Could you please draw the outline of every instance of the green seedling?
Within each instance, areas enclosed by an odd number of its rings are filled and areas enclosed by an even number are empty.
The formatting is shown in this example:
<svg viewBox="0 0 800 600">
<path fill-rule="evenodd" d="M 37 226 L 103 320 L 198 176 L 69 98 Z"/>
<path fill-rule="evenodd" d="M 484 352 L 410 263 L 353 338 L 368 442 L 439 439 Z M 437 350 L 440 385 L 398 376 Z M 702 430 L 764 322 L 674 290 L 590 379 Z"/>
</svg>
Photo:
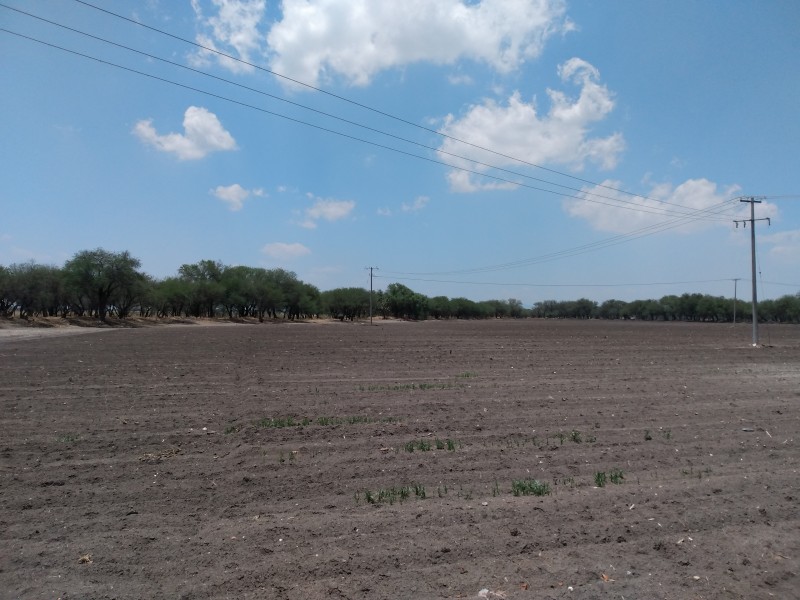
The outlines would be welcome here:
<svg viewBox="0 0 800 600">
<path fill-rule="evenodd" d="M 620 484 L 624 481 L 624 476 L 623 471 L 617 468 L 615 468 L 610 471 L 609 475 L 609 479 L 612 484 Z"/>
<path fill-rule="evenodd" d="M 572 430 L 570 433 L 570 440 L 575 443 L 582 443 L 582 437 L 580 432 L 576 430 Z"/>
<path fill-rule="evenodd" d="M 516 480 L 512 481 L 512 492 L 514 496 L 525 496 L 529 495 L 540 496 L 549 495 L 551 491 L 550 485 L 545 482 L 541 482 L 535 479 L 529 479 L 525 480 Z"/>
<path fill-rule="evenodd" d="M 61 443 L 74 443 L 80 439 L 78 435 L 73 433 L 69 433 L 67 434 L 63 434 L 56 439 Z"/>
<path fill-rule="evenodd" d="M 594 476 L 594 482 L 597 487 L 604 487 L 607 481 L 607 474 L 604 472 L 596 472 Z"/>
</svg>

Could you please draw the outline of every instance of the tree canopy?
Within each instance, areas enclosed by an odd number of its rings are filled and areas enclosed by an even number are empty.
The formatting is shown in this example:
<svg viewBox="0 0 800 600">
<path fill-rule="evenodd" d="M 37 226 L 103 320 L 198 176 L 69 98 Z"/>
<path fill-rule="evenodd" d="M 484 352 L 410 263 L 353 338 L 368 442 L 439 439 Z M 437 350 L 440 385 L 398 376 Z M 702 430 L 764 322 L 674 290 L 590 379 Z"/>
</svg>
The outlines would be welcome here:
<svg viewBox="0 0 800 600">
<path fill-rule="evenodd" d="M 230 266 L 210 259 L 181 265 L 176 275 L 158 280 L 140 271 L 141 263 L 127 252 L 113 252 L 98 248 L 77 253 L 61 267 L 30 262 L 0 266 L 0 316 L 27 318 L 33 316 L 89 316 L 104 320 L 110 316 L 124 318 L 134 314 L 157 317 L 201 317 L 305 319 L 324 315 L 343 320 L 355 320 L 369 317 L 370 305 L 375 316 L 414 320 L 427 319 L 560 318 L 583 319 L 627 319 L 676 321 L 731 322 L 736 314 L 736 320 L 750 320 L 751 304 L 745 301 L 693 293 L 630 301 L 611 299 L 600 304 L 587 298 L 565 301 L 543 300 L 526 309 L 519 299 L 475 301 L 464 297 L 426 296 L 400 283 L 390 283 L 385 290 L 370 292 L 364 288 L 346 287 L 323 291 L 299 279 L 295 273 L 279 268 L 269 269 L 245 266 Z M 800 297 L 800 293 L 759 302 L 759 320 L 772 322 L 800 323 Z"/>
</svg>

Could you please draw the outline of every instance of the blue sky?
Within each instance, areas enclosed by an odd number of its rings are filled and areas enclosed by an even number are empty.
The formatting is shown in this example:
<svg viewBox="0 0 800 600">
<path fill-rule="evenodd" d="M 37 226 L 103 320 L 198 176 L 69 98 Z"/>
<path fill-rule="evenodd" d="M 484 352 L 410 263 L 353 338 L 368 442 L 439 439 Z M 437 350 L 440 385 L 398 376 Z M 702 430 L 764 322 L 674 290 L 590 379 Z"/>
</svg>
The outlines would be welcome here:
<svg viewBox="0 0 800 600">
<path fill-rule="evenodd" d="M 226 264 L 286 268 L 321 289 L 370 285 L 365 267 L 376 266 L 376 289 L 397 281 L 429 296 L 521 299 L 526 306 L 543 299 L 633 299 L 694 292 L 732 296 L 737 277 L 739 297 L 749 298 L 750 235 L 732 222 L 750 215 L 740 196 L 767 196 L 756 208 L 757 228 L 760 298 L 800 292 L 800 3 L 789 1 L 564 2 L 556 0 L 407 1 L 329 0 L 154 0 L 93 2 L 115 15 L 74 0 L 4 0 L 0 10 L 0 151 L 0 265 L 30 261 L 59 265 L 84 249 L 127 250 L 142 261 L 143 270 L 159 278 L 174 275 L 181 264 L 212 258 Z"/>
</svg>

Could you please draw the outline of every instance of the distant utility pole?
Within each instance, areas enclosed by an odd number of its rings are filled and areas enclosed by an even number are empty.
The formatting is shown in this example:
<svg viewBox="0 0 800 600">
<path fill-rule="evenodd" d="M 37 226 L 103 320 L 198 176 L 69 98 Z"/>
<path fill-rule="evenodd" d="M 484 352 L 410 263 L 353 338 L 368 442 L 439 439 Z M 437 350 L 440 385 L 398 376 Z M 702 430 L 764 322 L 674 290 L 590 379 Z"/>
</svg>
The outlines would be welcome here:
<svg viewBox="0 0 800 600">
<path fill-rule="evenodd" d="M 734 326 L 736 323 L 737 297 L 737 285 L 738 281 L 742 278 L 733 278 L 734 284 L 734 293 L 733 316 L 733 322 Z"/>
<path fill-rule="evenodd" d="M 769 218 L 754 219 L 754 205 L 761 202 L 765 197 L 739 197 L 740 202 L 745 202 L 750 204 L 750 210 L 751 214 L 750 219 L 744 220 L 733 220 L 737 228 L 740 222 L 745 229 L 749 221 L 751 225 L 751 269 L 752 291 L 752 346 L 758 346 L 757 300 L 756 260 L 755 229 L 755 222 L 765 220 L 771 225 Z"/>
<path fill-rule="evenodd" d="M 373 305 L 372 301 L 373 293 L 373 271 L 378 269 L 378 267 L 374 267 L 370 266 L 371 267 L 365 267 L 366 270 L 369 270 L 370 276 L 370 285 L 369 304 L 370 324 L 373 325 Z"/>
</svg>

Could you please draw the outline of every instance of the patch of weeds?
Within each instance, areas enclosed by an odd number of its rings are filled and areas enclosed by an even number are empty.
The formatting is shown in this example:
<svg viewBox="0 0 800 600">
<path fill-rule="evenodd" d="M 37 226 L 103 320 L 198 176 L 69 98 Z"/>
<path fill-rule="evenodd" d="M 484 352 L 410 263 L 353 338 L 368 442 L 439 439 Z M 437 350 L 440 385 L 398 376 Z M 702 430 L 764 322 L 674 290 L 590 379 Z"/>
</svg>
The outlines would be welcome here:
<svg viewBox="0 0 800 600">
<path fill-rule="evenodd" d="M 473 494 L 471 489 L 469 489 L 465 491 L 461 485 L 459 488 L 458 497 L 466 500 L 470 500 L 473 498 Z"/>
<path fill-rule="evenodd" d="M 595 435 L 591 435 L 587 436 L 587 442 L 590 443 L 594 443 L 598 440 L 597 439 Z"/>
<path fill-rule="evenodd" d="M 442 450 L 446 448 L 449 451 L 455 451 L 456 447 L 456 442 L 450 439 L 440 440 L 436 438 L 433 443 L 427 440 L 422 439 L 418 440 L 413 440 L 404 444 L 403 449 L 408 452 L 413 452 L 416 450 L 424 452 L 434 450 L 432 449 Z"/>
<path fill-rule="evenodd" d="M 648 441 L 652 440 L 652 436 L 650 430 L 645 429 L 644 438 L 647 442 Z"/>
<path fill-rule="evenodd" d="M 458 378 L 470 378 L 477 377 L 477 373 L 472 371 L 466 371 L 457 375 Z"/>
<path fill-rule="evenodd" d="M 594 476 L 594 482 L 597 487 L 605 487 L 607 480 L 607 474 L 604 472 L 596 472 Z"/>
<path fill-rule="evenodd" d="M 563 445 L 564 442 L 567 437 L 563 432 L 560 432 L 555 436 L 559 439 L 560 445 Z"/>
<path fill-rule="evenodd" d="M 394 486 L 387 488 L 382 488 L 376 491 L 366 490 L 362 493 L 366 504 L 387 504 L 392 505 L 396 502 L 401 503 L 409 499 L 412 493 L 419 499 L 426 499 L 426 494 L 425 487 L 421 484 L 414 484 L 410 486 Z M 359 497 L 356 493 L 356 504 L 359 504 Z"/>
<path fill-rule="evenodd" d="M 575 482 L 574 477 L 566 477 L 561 479 L 560 484 L 564 486 L 569 486 L 567 487 L 574 488 L 575 486 Z"/>
<path fill-rule="evenodd" d="M 549 484 L 545 482 L 541 482 L 535 479 L 526 479 L 524 480 L 516 480 L 512 481 L 512 492 L 514 496 L 527 495 L 541 496 L 548 495 L 552 492 Z"/>
<path fill-rule="evenodd" d="M 224 434 L 227 435 L 238 432 L 239 428 L 235 425 L 230 425 L 226 426 L 224 430 Z"/>
<path fill-rule="evenodd" d="M 624 479 L 624 475 L 622 469 L 615 468 L 610 471 L 609 475 L 609 479 L 612 484 L 617 484 L 617 485 L 622 483 Z"/>
<path fill-rule="evenodd" d="M 582 436 L 579 430 L 572 430 L 569 436 L 571 441 L 575 443 L 582 443 Z"/>
<path fill-rule="evenodd" d="M 499 485 L 497 481 L 495 481 L 492 490 L 492 496 L 495 497 L 500 495 L 501 493 Z"/>
<path fill-rule="evenodd" d="M 426 390 L 441 390 L 452 389 L 456 387 L 453 383 L 443 382 L 445 383 L 413 383 L 389 385 L 359 385 L 359 391 L 368 391 L 372 392 L 389 391 L 403 391 Z"/>
<path fill-rule="evenodd" d="M 299 420 L 298 420 L 290 416 L 285 418 L 264 418 L 256 422 L 256 426 L 263 428 L 283 428 L 305 426 L 309 425 L 313 422 L 305 417 Z"/>
<path fill-rule="evenodd" d="M 68 433 L 57 437 L 57 441 L 61 443 L 73 443 L 79 440 L 80 438 L 78 434 L 72 433 Z"/>
</svg>

